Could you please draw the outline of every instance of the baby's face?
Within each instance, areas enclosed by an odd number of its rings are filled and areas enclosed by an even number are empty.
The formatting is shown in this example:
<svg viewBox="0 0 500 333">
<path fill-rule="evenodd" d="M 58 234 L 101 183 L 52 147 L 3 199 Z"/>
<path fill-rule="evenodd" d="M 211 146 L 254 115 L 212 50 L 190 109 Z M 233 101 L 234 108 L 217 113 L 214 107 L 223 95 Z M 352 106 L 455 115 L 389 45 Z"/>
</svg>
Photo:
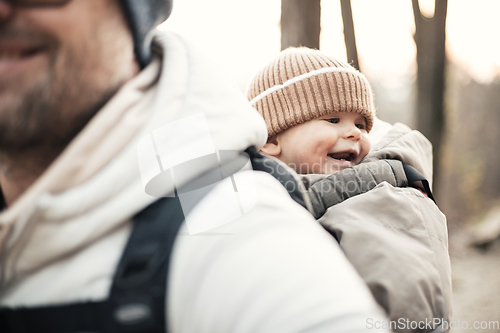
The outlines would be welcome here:
<svg viewBox="0 0 500 333">
<path fill-rule="evenodd" d="M 332 174 L 357 164 L 367 155 L 370 150 L 371 146 L 366 128 L 366 121 L 364 117 L 357 113 L 339 112 L 318 118 L 290 128 L 276 136 L 276 142 L 280 148 L 280 153 L 276 157 L 288 164 L 299 173 L 304 174 L 314 173 L 319 174 Z"/>
</svg>

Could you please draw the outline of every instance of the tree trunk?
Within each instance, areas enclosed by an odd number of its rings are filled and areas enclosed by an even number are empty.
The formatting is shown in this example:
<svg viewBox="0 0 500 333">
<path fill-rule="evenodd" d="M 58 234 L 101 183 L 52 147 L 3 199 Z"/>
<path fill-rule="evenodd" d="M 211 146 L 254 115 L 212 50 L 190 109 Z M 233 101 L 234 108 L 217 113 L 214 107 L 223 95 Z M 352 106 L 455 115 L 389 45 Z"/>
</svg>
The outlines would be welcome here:
<svg viewBox="0 0 500 333">
<path fill-rule="evenodd" d="M 292 46 L 304 46 L 312 48 L 319 49 L 320 31 L 320 0 L 282 0 L 281 5 L 281 49 L 283 50 Z"/>
<path fill-rule="evenodd" d="M 351 0 L 340 0 L 341 4 L 341 8 L 342 16 L 344 31 L 344 36 L 346 48 L 347 57 L 347 61 L 354 67 L 359 70 L 360 70 L 355 34 L 352 12 L 351 4 Z"/>
<path fill-rule="evenodd" d="M 444 128 L 444 114 L 443 110 L 444 104 L 444 77 L 446 57 L 445 52 L 445 33 L 447 9 L 447 0 L 435 0 L 435 12 L 433 18 L 425 18 L 420 11 L 418 0 L 412 0 L 415 23 L 415 33 L 414 37 L 417 48 L 417 100 L 416 107 L 417 129 L 421 131 L 433 144 L 434 168 L 434 184 L 439 177 L 439 164 L 441 148 L 442 135 Z"/>
</svg>

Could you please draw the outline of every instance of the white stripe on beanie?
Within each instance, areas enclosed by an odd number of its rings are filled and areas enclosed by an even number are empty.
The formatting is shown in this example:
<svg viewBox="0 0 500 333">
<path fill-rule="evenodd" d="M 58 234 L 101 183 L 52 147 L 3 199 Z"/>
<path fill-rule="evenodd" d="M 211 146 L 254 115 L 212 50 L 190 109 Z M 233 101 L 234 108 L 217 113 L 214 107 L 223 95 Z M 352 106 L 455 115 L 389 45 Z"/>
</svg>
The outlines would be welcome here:
<svg viewBox="0 0 500 333">
<path fill-rule="evenodd" d="M 366 80 L 366 77 L 361 73 L 355 69 L 351 68 L 335 67 L 327 67 L 309 72 L 298 76 L 288 80 L 280 85 L 276 85 L 264 91 L 250 101 L 250 103 L 253 107 L 258 101 L 276 91 L 284 88 L 290 85 L 311 77 L 326 73 L 331 73 L 335 72 L 344 73 L 348 73 L 359 77 Z"/>
</svg>

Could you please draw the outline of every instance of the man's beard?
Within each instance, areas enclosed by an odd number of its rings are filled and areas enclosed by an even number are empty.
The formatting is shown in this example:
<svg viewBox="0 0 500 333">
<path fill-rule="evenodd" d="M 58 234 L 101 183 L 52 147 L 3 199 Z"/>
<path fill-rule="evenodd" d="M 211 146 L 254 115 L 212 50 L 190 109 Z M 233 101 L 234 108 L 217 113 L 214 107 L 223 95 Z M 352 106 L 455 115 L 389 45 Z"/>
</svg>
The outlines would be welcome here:
<svg viewBox="0 0 500 333">
<path fill-rule="evenodd" d="M 111 87 L 105 91 L 95 91 L 88 82 L 81 82 L 78 77 L 74 81 L 71 74 L 57 78 L 50 78 L 45 82 L 33 85 L 23 94 L 22 99 L 17 96 L 17 101 L 11 101 L 9 110 L 1 110 L 0 115 L 0 152 L 8 154 L 16 154 L 35 149 L 38 147 L 61 150 L 82 130 L 89 121 L 117 91 L 119 87 Z"/>
<path fill-rule="evenodd" d="M 126 78 L 115 75 L 100 63 L 100 59 L 106 59 L 106 54 L 102 54 L 95 50 L 89 50 L 89 54 L 101 54 L 100 58 L 89 56 L 74 50 L 65 53 L 61 56 L 57 51 L 60 46 L 58 42 L 45 35 L 33 35 L 28 33 L 5 31 L 0 28 L 0 37 L 5 36 L 15 38 L 17 33 L 20 37 L 43 39 L 48 47 L 45 70 L 21 77 L 13 82 L 3 82 L 0 78 L 0 155 L 17 155 L 32 151 L 62 151 L 124 83 Z"/>
<path fill-rule="evenodd" d="M 4 114 L 0 115 L 0 152 L 14 154 L 40 147 L 56 149 L 63 149 L 85 126 L 89 121 L 116 92 L 117 88 L 114 87 L 97 95 L 95 91 L 89 91 L 83 87 L 77 88 L 74 82 L 61 82 L 58 91 L 52 91 L 44 84 L 37 85 L 27 92 L 15 107 Z M 89 105 L 81 109 L 75 109 L 82 106 L 77 104 L 72 109 L 72 99 L 76 93 L 80 95 L 79 99 L 88 97 Z"/>
</svg>

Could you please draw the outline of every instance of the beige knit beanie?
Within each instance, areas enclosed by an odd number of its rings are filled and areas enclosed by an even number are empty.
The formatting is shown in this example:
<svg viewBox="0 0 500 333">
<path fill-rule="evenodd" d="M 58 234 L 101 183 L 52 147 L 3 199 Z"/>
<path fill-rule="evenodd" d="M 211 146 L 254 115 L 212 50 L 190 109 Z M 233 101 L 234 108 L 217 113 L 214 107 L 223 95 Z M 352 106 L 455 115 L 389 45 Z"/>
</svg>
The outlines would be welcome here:
<svg viewBox="0 0 500 333">
<path fill-rule="evenodd" d="M 375 113 L 372 90 L 365 76 L 346 63 L 334 59 L 317 50 L 301 47 L 299 48 L 289 48 L 281 52 L 279 56 L 253 78 L 247 90 L 247 97 L 251 103 L 265 119 L 269 136 L 273 136 L 289 128 L 313 119 L 336 112 L 357 112 L 366 118 L 368 132 L 372 129 Z"/>
</svg>

